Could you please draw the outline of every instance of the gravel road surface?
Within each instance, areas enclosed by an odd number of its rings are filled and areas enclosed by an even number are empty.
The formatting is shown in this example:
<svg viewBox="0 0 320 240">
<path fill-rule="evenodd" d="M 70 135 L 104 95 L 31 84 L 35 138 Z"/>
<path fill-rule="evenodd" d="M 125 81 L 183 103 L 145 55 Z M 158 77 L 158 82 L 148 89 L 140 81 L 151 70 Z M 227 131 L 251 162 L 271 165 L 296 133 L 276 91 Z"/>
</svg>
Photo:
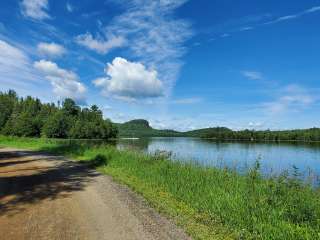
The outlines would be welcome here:
<svg viewBox="0 0 320 240">
<path fill-rule="evenodd" d="M 156 213 L 141 197 L 134 193 L 126 187 L 114 182 L 111 177 L 102 175 L 84 165 L 73 162 L 61 157 L 31 151 L 4 148 L 0 150 L 0 239 L 10 240 L 31 239 L 41 240 L 46 239 L 69 240 L 75 239 L 102 240 L 168 240 L 191 239 L 170 221 Z"/>
</svg>

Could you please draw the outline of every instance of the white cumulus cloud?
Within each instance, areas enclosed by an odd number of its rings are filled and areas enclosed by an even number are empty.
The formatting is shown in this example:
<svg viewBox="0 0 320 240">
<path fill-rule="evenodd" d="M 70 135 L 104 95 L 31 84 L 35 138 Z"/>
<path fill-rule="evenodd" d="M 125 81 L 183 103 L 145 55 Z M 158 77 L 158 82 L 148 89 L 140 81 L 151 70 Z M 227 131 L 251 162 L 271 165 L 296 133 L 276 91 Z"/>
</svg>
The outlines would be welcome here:
<svg viewBox="0 0 320 240">
<path fill-rule="evenodd" d="M 50 18 L 49 13 L 48 15 L 47 11 L 49 8 L 48 0 L 23 0 L 21 3 L 21 11 L 24 16 L 29 17 L 36 20 L 42 20 Z"/>
<path fill-rule="evenodd" d="M 43 42 L 38 44 L 37 49 L 39 53 L 45 56 L 52 57 L 60 57 L 65 54 L 66 51 L 64 47 L 58 44 L 54 43 L 43 43 Z"/>
<path fill-rule="evenodd" d="M 96 87 L 101 87 L 104 95 L 115 98 L 129 101 L 147 98 L 159 97 L 163 95 L 163 86 L 162 82 L 158 79 L 158 75 L 157 71 L 151 69 L 147 69 L 144 65 L 138 62 L 130 62 L 123 58 L 118 57 L 113 60 L 113 63 L 108 63 L 105 71 L 108 77 L 99 78 L 93 81 Z"/>
<path fill-rule="evenodd" d="M 112 50 L 112 49 L 124 46 L 125 42 L 125 38 L 124 38 L 120 36 L 118 37 L 112 36 L 107 40 L 103 40 L 102 38 L 98 39 L 93 38 L 93 36 L 89 33 L 85 33 L 87 34 L 83 34 L 76 37 L 76 42 L 80 45 L 84 46 L 91 50 L 93 50 L 101 54 L 105 54 Z"/>
<path fill-rule="evenodd" d="M 166 96 L 170 96 L 170 91 L 174 86 L 175 82 L 179 76 L 180 70 L 183 64 L 182 57 L 186 51 L 185 43 L 193 34 L 190 23 L 182 19 L 178 19 L 173 12 L 189 0 L 109 0 L 122 5 L 123 9 L 125 9 L 123 13 L 117 16 L 107 25 L 102 28 L 104 36 L 103 36 L 107 43 L 115 37 L 126 39 L 127 44 L 124 45 L 127 54 L 131 57 L 145 65 L 148 68 L 155 69 L 158 73 L 159 77 L 165 86 Z M 93 39 L 91 35 L 87 35 L 88 42 L 92 43 L 91 49 L 95 49 L 101 52 L 109 52 L 99 50 L 101 46 L 101 38 Z"/>
<path fill-rule="evenodd" d="M 49 61 L 41 60 L 34 63 L 34 67 L 43 74 L 45 75 L 46 79 L 50 82 L 53 87 L 53 91 L 58 97 L 62 99 L 67 98 L 71 98 L 80 103 L 84 103 L 85 97 L 86 87 L 79 81 L 79 77 L 74 72 L 63 69 L 59 67 L 56 63 Z"/>
</svg>

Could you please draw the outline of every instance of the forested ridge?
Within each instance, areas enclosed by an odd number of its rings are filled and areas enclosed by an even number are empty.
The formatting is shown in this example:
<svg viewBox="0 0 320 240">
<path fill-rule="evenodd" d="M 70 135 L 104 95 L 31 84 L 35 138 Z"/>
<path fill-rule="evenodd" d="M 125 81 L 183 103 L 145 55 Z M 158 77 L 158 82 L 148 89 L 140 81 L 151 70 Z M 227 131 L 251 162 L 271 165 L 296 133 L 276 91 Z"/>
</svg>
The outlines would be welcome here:
<svg viewBox="0 0 320 240">
<path fill-rule="evenodd" d="M 182 133 L 172 130 L 161 130 L 155 129 L 150 126 L 148 121 L 143 119 L 135 119 L 137 120 L 133 120 L 123 123 L 119 123 L 117 124 L 119 131 L 119 135 L 125 137 L 171 137 L 180 136 L 181 134 Z"/>
<path fill-rule="evenodd" d="M 89 108 L 82 108 L 75 103 L 72 99 L 65 99 L 61 104 L 47 103 L 43 103 L 38 99 L 29 96 L 25 98 L 19 98 L 14 90 L 10 90 L 7 92 L 0 92 L 0 133 L 4 135 L 26 137 L 68 138 L 77 139 L 107 139 L 116 137 L 118 132 L 117 127 L 109 120 L 104 120 L 102 112 L 95 104 Z"/>
<path fill-rule="evenodd" d="M 236 131 L 223 127 L 207 128 L 184 132 L 180 132 L 172 130 L 161 130 L 155 129 L 150 126 L 148 121 L 141 119 L 134 120 L 121 124 L 113 123 L 109 120 L 103 119 L 102 111 L 95 105 L 82 108 L 75 103 L 72 99 L 67 99 L 60 104 L 48 103 L 43 103 L 38 99 L 29 96 L 25 98 L 19 98 L 13 90 L 6 92 L 0 92 L 0 133 L 4 135 L 31 137 L 63 138 L 82 139 L 107 139 L 117 137 L 119 131 L 119 136 L 134 137 L 194 137 L 207 138 L 219 140 L 238 140 L 261 141 L 320 141 L 320 128 L 275 131 L 267 130 L 258 131 L 249 129 Z"/>
<path fill-rule="evenodd" d="M 161 130 L 153 129 L 146 120 L 134 120 L 121 124 L 117 124 L 119 129 L 119 136 L 140 137 L 196 137 L 212 139 L 219 140 L 230 140 L 253 141 L 304 141 L 308 142 L 313 141 L 320 141 L 320 129 L 318 128 L 303 129 L 293 130 L 283 130 L 279 131 L 263 130 L 259 131 L 253 130 L 248 129 L 244 130 L 235 131 L 225 127 L 219 127 L 199 129 L 191 131 L 183 132 L 179 132 L 171 130 Z"/>
<path fill-rule="evenodd" d="M 313 141 L 320 141 L 320 129 L 318 128 L 303 129 L 289 130 L 278 130 L 280 131 L 263 130 L 259 131 L 255 130 L 250 130 L 248 129 L 244 130 L 234 131 L 230 129 L 222 127 L 218 127 L 214 128 L 210 128 L 197 130 L 185 133 L 189 136 L 195 136 L 203 138 L 208 138 L 220 140 L 239 140 L 262 141 L 304 141 L 308 142 Z"/>
</svg>

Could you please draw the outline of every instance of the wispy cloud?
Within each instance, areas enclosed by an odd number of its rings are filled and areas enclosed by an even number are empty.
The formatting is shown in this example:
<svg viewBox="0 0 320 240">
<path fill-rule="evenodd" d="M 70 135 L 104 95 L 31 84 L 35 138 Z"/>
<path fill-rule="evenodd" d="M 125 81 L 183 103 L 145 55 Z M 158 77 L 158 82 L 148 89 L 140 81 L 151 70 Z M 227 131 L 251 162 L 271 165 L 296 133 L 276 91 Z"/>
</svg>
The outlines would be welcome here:
<svg viewBox="0 0 320 240">
<path fill-rule="evenodd" d="M 59 67 L 56 63 L 49 61 L 43 60 L 35 61 L 34 65 L 35 69 L 36 69 L 45 76 L 45 77 L 51 84 L 53 88 L 53 91 L 59 99 L 71 98 L 75 100 L 79 103 L 85 103 L 85 96 L 86 88 L 80 81 L 78 76 L 74 72 L 63 69 Z"/>
<path fill-rule="evenodd" d="M 248 127 L 252 129 L 261 129 L 264 125 L 264 123 L 260 122 L 249 122 Z"/>
<path fill-rule="evenodd" d="M 296 19 L 300 18 L 306 15 L 314 13 L 320 11 L 320 6 L 315 6 L 310 8 L 294 14 L 286 15 L 271 19 L 271 15 L 260 15 L 266 17 L 267 17 L 271 20 L 263 22 L 260 20 L 264 18 L 259 18 L 254 19 L 255 21 L 256 22 L 252 22 L 252 26 L 239 27 L 236 29 L 230 30 L 230 32 L 228 32 L 215 36 L 217 37 L 224 38 L 232 35 L 238 33 L 252 30 L 268 25 L 276 24 L 279 23 Z"/>
<path fill-rule="evenodd" d="M 254 27 L 243 27 L 238 30 L 238 31 L 242 32 L 245 31 L 249 31 L 254 29 Z"/>
<path fill-rule="evenodd" d="M 219 37 L 224 38 L 231 36 L 229 35 L 231 34 L 226 33 L 223 34 Z"/>
<path fill-rule="evenodd" d="M 66 4 L 66 8 L 68 12 L 72 13 L 74 11 L 74 7 L 68 2 Z"/>
<path fill-rule="evenodd" d="M 308 14 L 313 13 L 319 11 L 320 11 L 320 6 L 316 6 L 311 8 L 310 8 L 301 12 L 295 14 L 282 16 L 274 20 L 264 23 L 264 25 L 274 24 L 277 23 L 290 20 L 296 19 Z"/>
<path fill-rule="evenodd" d="M 317 97 L 308 90 L 298 85 L 292 84 L 294 85 L 289 85 L 285 87 L 282 91 L 281 96 L 278 97 L 275 101 L 269 102 L 264 103 L 263 106 L 267 113 L 276 114 L 281 114 L 285 113 L 289 111 L 299 111 L 314 104 L 318 99 Z"/>
<path fill-rule="evenodd" d="M 305 13 L 311 13 L 315 12 L 320 11 L 320 6 L 317 6 L 313 7 L 305 11 Z"/>
<path fill-rule="evenodd" d="M 109 36 L 108 40 L 105 40 L 100 37 L 99 38 L 95 38 L 89 33 L 88 33 L 77 36 L 75 39 L 78 44 L 84 46 L 89 49 L 96 51 L 98 53 L 102 54 L 106 54 L 113 49 L 121 47 L 125 45 L 126 41 L 124 37 L 120 36 Z"/>
<path fill-rule="evenodd" d="M 0 40 L 0 91 L 5 91 L 9 89 L 13 89 L 17 91 L 20 95 L 24 96 L 29 95 L 41 96 L 45 100 L 52 100 L 50 96 L 50 85 L 46 83 L 40 75 L 34 70 L 31 59 L 23 49 L 8 41 Z"/>
<path fill-rule="evenodd" d="M 105 31 L 105 41 L 109 41 L 115 36 L 119 38 L 126 39 L 128 43 L 125 46 L 129 55 L 128 59 L 141 62 L 148 68 L 155 69 L 159 74 L 159 79 L 166 85 L 165 89 L 167 90 L 166 95 L 169 95 L 170 91 L 174 84 L 179 74 L 180 69 L 183 63 L 181 59 L 186 50 L 184 46 L 185 41 L 192 35 L 190 24 L 186 21 L 175 18 L 173 13 L 175 9 L 179 7 L 187 1 L 185 0 L 170 0 L 160 1 L 138 0 L 123 1 L 114 1 L 120 3 L 125 8 L 125 12 L 114 18 L 110 24 L 104 27 Z"/>
<path fill-rule="evenodd" d="M 42 42 L 38 44 L 37 49 L 40 54 L 49 57 L 54 57 L 52 58 L 59 57 L 60 57 L 66 53 L 66 49 L 61 45 L 54 43 L 46 43 Z"/>
<path fill-rule="evenodd" d="M 102 11 L 95 11 L 81 14 L 82 17 L 87 19 L 90 18 L 96 17 L 103 14 L 105 12 L 101 10 Z"/>
<path fill-rule="evenodd" d="M 48 0 L 23 0 L 21 3 L 21 13 L 25 16 L 36 20 L 40 20 L 49 19 L 50 17 L 48 13 L 47 12 L 49 8 L 49 5 Z"/>
<path fill-rule="evenodd" d="M 172 104 L 185 105 L 195 104 L 199 103 L 203 101 L 203 99 L 198 97 L 190 97 L 192 98 L 187 98 L 175 99 L 171 101 Z"/>
<path fill-rule="evenodd" d="M 246 71 L 241 71 L 242 75 L 247 78 L 253 80 L 262 80 L 263 78 L 263 74 L 260 72 L 256 71 L 252 71 L 244 70 Z"/>
<path fill-rule="evenodd" d="M 32 71 L 32 67 L 30 58 L 20 49 L 18 47 L 14 46 L 6 41 L 0 40 L 0 82 L 3 83 L 14 81 L 20 84 L 30 82 L 34 82 L 36 83 L 40 81 L 36 74 Z"/>
</svg>

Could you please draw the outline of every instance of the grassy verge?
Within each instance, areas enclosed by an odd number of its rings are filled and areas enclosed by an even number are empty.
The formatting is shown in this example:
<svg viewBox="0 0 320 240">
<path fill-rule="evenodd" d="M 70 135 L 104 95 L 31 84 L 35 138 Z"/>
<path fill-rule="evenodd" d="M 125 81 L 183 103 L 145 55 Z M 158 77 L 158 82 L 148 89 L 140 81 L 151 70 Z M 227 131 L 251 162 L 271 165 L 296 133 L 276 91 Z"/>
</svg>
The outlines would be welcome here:
<svg viewBox="0 0 320 240">
<path fill-rule="evenodd" d="M 40 139 L 28 139 L 4 137 L 0 137 L 0 145 L 46 151 L 51 153 L 62 154 L 76 159 L 93 163 L 101 172 L 113 176 L 115 180 L 128 185 L 135 191 L 143 195 L 149 203 L 159 211 L 171 217 L 177 224 L 181 226 L 195 239 L 310 239 L 320 239 L 320 191 L 302 183 L 297 179 L 284 174 L 275 178 L 263 179 L 260 174 L 258 165 L 243 176 L 226 169 L 205 168 L 188 164 L 173 162 L 153 156 L 148 156 L 140 153 L 129 151 L 120 151 L 113 147 L 99 146 L 91 146 L 74 142 Z"/>
</svg>

